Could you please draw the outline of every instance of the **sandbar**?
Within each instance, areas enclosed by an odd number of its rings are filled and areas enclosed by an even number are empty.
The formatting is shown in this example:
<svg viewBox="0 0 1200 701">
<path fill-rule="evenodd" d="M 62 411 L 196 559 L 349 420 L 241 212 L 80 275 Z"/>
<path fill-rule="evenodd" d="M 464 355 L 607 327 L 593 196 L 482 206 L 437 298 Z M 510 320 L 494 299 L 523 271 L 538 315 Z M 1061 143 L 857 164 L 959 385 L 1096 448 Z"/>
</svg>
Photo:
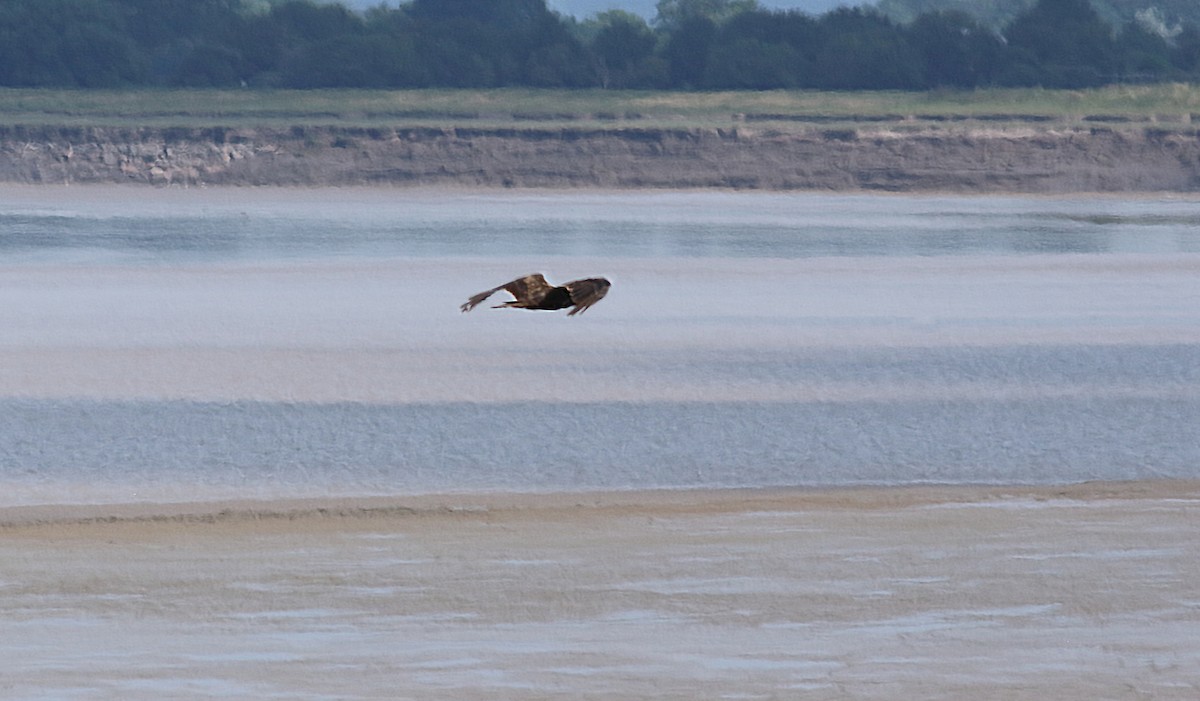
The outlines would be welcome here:
<svg viewBox="0 0 1200 701">
<path fill-rule="evenodd" d="M 630 698 L 995 699 L 1196 698 L 1200 645 L 1200 482 L 1145 481 L 1054 486 L 929 486 L 825 489 L 683 490 L 537 494 L 463 494 L 261 502 L 14 507 L 0 510 L 0 694 L 7 698 L 204 698 L 359 699 Z"/>
</svg>

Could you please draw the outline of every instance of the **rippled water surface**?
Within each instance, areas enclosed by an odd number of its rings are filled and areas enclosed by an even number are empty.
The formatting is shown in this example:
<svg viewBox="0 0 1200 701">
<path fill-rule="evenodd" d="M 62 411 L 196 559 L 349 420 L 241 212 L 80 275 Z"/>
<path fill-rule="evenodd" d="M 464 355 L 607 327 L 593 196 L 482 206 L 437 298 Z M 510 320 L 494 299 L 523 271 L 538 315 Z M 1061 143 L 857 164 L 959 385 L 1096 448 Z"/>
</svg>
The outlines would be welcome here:
<svg viewBox="0 0 1200 701">
<path fill-rule="evenodd" d="M 370 190 L 3 188 L 0 199 L 0 504 L 453 491 L 940 482 L 1042 482 L 1200 475 L 1200 201 L 1183 198 L 915 197 L 740 193 L 566 193 Z M 603 274 L 615 281 L 610 297 L 582 316 L 486 309 L 460 315 L 458 305 L 472 293 L 536 270 L 556 281 Z"/>
<path fill-rule="evenodd" d="M 866 196 L 750 193 L 457 194 L 367 190 L 276 190 L 126 191 L 56 188 L 50 191 L 8 191 L 0 211 L 0 249 L 10 261 L 111 259 L 144 262 L 246 261 L 344 256 L 500 257 L 537 256 L 777 258 L 1035 254 L 1040 253 L 1200 253 L 1200 202 L 1190 199 Z"/>
</svg>

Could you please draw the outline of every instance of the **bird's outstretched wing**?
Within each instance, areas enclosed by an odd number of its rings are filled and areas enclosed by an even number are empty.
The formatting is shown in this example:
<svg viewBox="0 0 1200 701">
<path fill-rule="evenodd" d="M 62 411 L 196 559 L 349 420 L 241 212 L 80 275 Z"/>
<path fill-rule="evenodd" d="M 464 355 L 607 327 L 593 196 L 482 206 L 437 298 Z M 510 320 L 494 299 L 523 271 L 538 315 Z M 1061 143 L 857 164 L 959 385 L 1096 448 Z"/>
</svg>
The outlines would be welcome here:
<svg viewBox="0 0 1200 701">
<path fill-rule="evenodd" d="M 574 306 L 566 315 L 571 316 L 585 311 L 605 296 L 611 285 L 610 281 L 604 278 L 589 278 L 569 282 L 562 286 L 567 289 Z"/>
<path fill-rule="evenodd" d="M 535 306 L 541 303 L 555 287 L 548 283 L 542 274 L 536 273 L 506 283 L 502 288 L 512 294 L 516 300 L 514 306 Z"/>
<path fill-rule="evenodd" d="M 532 306 L 541 302 L 554 287 L 547 282 L 542 274 L 536 273 L 514 280 L 486 291 L 481 292 L 469 298 L 469 300 L 460 307 L 462 312 L 468 312 L 483 302 L 492 295 L 504 289 L 514 296 L 515 301 L 502 306 Z"/>
</svg>

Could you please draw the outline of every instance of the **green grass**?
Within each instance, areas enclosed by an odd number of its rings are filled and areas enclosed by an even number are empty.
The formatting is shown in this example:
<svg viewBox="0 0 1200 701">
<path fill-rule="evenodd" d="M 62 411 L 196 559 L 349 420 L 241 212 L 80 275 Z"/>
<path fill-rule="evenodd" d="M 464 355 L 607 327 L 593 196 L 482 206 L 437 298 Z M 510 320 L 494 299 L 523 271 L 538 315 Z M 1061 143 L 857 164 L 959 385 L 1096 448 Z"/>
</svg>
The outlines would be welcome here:
<svg viewBox="0 0 1200 701">
<path fill-rule="evenodd" d="M 441 126 L 718 127 L 751 124 L 781 130 L 813 128 L 813 124 L 877 124 L 893 129 L 952 128 L 954 124 L 983 122 L 1000 127 L 1013 124 L 1074 125 L 1093 123 L 1186 125 L 1200 120 L 1200 87 L 1181 84 L 1142 86 L 1116 86 L 1090 90 L 999 89 L 966 91 L 902 92 L 841 92 L 791 91 L 690 93 L 586 90 L 571 91 L 518 89 L 369 91 L 361 90 L 281 91 L 230 90 L 51 90 L 0 89 L 0 125 L 234 127 L 312 125 L 374 126 Z"/>
</svg>

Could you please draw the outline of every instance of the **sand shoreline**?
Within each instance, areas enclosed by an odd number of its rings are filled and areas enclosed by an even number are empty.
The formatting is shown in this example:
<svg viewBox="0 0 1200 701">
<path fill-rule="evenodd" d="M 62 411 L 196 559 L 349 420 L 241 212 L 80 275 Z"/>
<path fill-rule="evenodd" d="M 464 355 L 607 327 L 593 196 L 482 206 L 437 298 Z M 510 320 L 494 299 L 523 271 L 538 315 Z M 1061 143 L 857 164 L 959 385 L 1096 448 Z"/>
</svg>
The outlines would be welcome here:
<svg viewBox="0 0 1200 701">
<path fill-rule="evenodd" d="M 531 518 L 550 518 L 589 513 L 691 514 L 837 508 L 848 510 L 896 509 L 941 504 L 989 503 L 1004 500 L 1043 501 L 1053 499 L 1093 502 L 1112 500 L 1200 500 L 1200 480 L 1165 479 L 1033 485 L 926 484 L 805 487 L 702 488 L 524 492 L 439 493 L 401 496 L 348 496 L 183 502 L 143 502 L 92 504 L 43 504 L 0 507 L 0 531 L 44 527 L 76 527 L 82 530 L 116 524 L 132 526 L 224 524 L 252 528 L 257 524 L 276 522 L 324 524 L 334 528 L 339 521 L 375 521 L 413 518 L 521 515 Z"/>
<path fill-rule="evenodd" d="M 0 694 L 6 698 L 175 699 L 244 698 L 309 699 L 675 699 L 716 698 L 897 699 L 1194 699 L 1200 658 L 1200 483 L 1138 482 L 1026 487 L 888 487 L 525 495 L 466 495 L 260 504 L 136 505 L 90 513 L 83 506 L 3 511 L 0 543 Z"/>
</svg>

